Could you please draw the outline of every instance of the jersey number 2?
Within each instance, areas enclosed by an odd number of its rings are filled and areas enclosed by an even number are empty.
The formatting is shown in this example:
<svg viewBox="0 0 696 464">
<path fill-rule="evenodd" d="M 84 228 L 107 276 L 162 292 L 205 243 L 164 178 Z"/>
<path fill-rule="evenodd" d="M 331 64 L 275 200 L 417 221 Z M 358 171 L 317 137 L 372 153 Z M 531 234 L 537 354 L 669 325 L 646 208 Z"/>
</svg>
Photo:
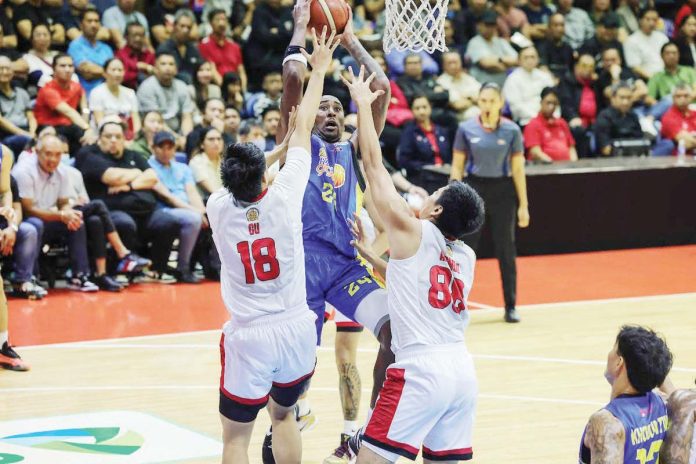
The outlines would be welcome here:
<svg viewBox="0 0 696 464">
<path fill-rule="evenodd" d="M 272 280 L 278 277 L 280 272 L 279 262 L 276 257 L 276 249 L 274 240 L 270 238 L 261 238 L 252 242 L 250 247 L 248 241 L 241 242 L 237 244 L 237 250 L 244 266 L 246 281 L 247 284 L 254 284 L 256 278 L 260 281 L 265 281 Z"/>
<path fill-rule="evenodd" d="M 428 301 L 431 306 L 436 309 L 442 309 L 452 304 L 453 311 L 458 314 L 466 309 L 464 298 L 464 283 L 459 279 L 453 277 L 450 269 L 443 266 L 435 265 L 430 270 L 430 283 L 431 285 L 428 296 Z"/>
</svg>

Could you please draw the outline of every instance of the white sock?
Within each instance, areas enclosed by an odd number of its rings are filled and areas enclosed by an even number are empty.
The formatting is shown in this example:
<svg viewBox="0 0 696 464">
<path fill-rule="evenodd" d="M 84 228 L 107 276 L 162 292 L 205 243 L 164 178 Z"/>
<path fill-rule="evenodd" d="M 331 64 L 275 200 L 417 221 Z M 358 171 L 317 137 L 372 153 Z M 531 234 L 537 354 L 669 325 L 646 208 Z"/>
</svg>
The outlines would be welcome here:
<svg viewBox="0 0 696 464">
<path fill-rule="evenodd" d="M 350 435 L 352 436 L 358 430 L 359 426 L 357 421 L 352 421 L 344 420 L 344 425 L 343 434 Z"/>
<path fill-rule="evenodd" d="M 8 331 L 2 331 L 4 332 L 0 332 L 0 348 L 4 343 L 8 342 Z"/>
<path fill-rule="evenodd" d="M 310 407 L 309 402 L 307 398 L 300 398 L 297 402 L 298 408 L 298 412 L 299 416 L 303 416 L 309 413 L 310 411 Z"/>
</svg>

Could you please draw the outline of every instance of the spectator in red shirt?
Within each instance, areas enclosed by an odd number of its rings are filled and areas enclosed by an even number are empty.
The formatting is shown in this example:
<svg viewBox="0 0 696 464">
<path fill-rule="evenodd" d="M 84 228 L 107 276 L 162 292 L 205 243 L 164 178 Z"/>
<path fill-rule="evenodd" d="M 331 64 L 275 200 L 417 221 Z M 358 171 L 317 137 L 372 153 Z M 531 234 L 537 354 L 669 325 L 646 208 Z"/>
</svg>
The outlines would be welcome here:
<svg viewBox="0 0 696 464">
<path fill-rule="evenodd" d="M 82 87 L 72 79 L 75 69 L 72 57 L 62 53 L 55 56 L 53 62 L 53 80 L 49 81 L 38 93 L 34 110 L 35 115 L 40 131 L 43 126 L 54 126 L 57 132 L 65 136 L 68 140 L 70 153 L 74 155 L 82 144 L 92 144 L 96 139 L 96 135 L 88 123 L 88 108 L 85 93 Z"/>
<path fill-rule="evenodd" d="M 690 84 L 679 83 L 672 90 L 673 105 L 664 115 L 662 119 L 662 128 L 661 130 L 663 138 L 671 140 L 678 146 L 679 142 L 683 140 L 685 145 L 686 149 L 692 153 L 696 152 L 696 112 L 690 110 L 689 107 L 693 97 L 693 92 Z M 676 154 L 676 147 L 673 153 Z"/>
<path fill-rule="evenodd" d="M 243 90 L 246 91 L 247 87 L 247 77 L 243 62 L 241 49 L 240 46 L 226 36 L 229 28 L 229 24 L 227 16 L 224 10 L 220 9 L 213 9 L 208 16 L 208 20 L 212 28 L 212 33 L 207 37 L 203 39 L 199 45 L 199 51 L 203 58 L 214 63 L 217 69 L 217 82 L 221 83 L 221 76 L 228 72 L 235 72 L 240 76 Z"/>
<path fill-rule="evenodd" d="M 541 91 L 541 109 L 538 115 L 530 121 L 524 129 L 524 142 L 527 153 L 528 159 L 549 163 L 556 161 L 577 161 L 577 155 L 574 140 L 567 123 L 564 119 L 554 116 L 560 102 L 555 88 L 547 87 Z"/>
<path fill-rule="evenodd" d="M 596 85 L 595 60 L 591 55 L 583 54 L 579 58 L 574 67 L 574 72 L 568 74 L 561 79 L 558 88 L 558 94 L 561 105 L 562 117 L 568 122 L 576 144 L 578 154 L 581 158 L 593 156 L 591 152 L 589 134 L 596 119 L 599 107 L 598 100 L 601 94 Z"/>
<path fill-rule="evenodd" d="M 124 74 L 123 85 L 136 90 L 138 84 L 154 73 L 155 54 L 150 50 L 145 48 L 145 41 L 146 33 L 144 26 L 136 22 L 131 22 L 126 27 L 126 46 L 116 52 L 116 57 L 120 59 L 124 65 Z"/>
</svg>

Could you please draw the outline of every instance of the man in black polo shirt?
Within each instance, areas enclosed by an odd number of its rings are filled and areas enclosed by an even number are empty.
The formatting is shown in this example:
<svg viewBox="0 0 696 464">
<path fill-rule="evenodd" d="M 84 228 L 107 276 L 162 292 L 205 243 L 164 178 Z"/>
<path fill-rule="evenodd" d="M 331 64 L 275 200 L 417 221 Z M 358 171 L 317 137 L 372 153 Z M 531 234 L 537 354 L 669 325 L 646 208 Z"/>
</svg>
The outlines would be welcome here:
<svg viewBox="0 0 696 464">
<path fill-rule="evenodd" d="M 195 22 L 195 18 L 192 12 L 183 8 L 176 13 L 174 21 L 174 29 L 172 33 L 171 38 L 160 44 L 157 50 L 157 55 L 164 53 L 172 55 L 175 59 L 178 71 L 176 78 L 181 80 L 188 84 L 192 84 L 195 79 L 195 72 L 197 65 L 203 61 L 195 41 L 190 38 L 190 32 Z"/>
<path fill-rule="evenodd" d="M 171 283 L 175 280 L 166 274 L 168 257 L 174 240 L 178 235 L 179 229 L 178 223 L 163 210 L 157 208 L 157 201 L 153 188 L 158 182 L 156 174 L 144 157 L 137 153 L 124 148 L 124 128 L 120 122 L 108 118 L 99 128 L 99 137 L 97 145 L 84 147 L 76 157 L 76 167 L 81 171 L 90 198 L 103 200 L 109 208 L 113 222 L 126 247 L 131 250 L 140 250 L 144 244 L 151 240 L 150 255 L 154 280 L 163 283 Z"/>
<path fill-rule="evenodd" d="M 601 155 L 609 157 L 612 153 L 612 143 L 618 140 L 639 140 L 643 139 L 643 132 L 638 117 L 631 109 L 633 104 L 632 99 L 633 88 L 626 82 L 621 82 L 612 86 L 612 91 L 611 106 L 601 111 L 598 116 L 595 125 L 595 133 L 597 148 Z"/>
<path fill-rule="evenodd" d="M 597 70 L 602 69 L 602 52 L 609 48 L 614 48 L 618 50 L 623 62 L 624 60 L 622 43 L 618 41 L 618 36 L 620 25 L 620 18 L 615 12 L 607 12 L 599 21 L 596 27 L 596 31 L 595 36 L 585 41 L 580 48 L 579 53 L 592 55 L 595 60 Z"/>
<path fill-rule="evenodd" d="M 574 52 L 572 48 L 565 39 L 565 18 L 561 13 L 556 13 L 550 16 L 548 24 L 547 38 L 539 43 L 538 48 L 539 55 L 542 68 L 546 67 L 556 78 L 560 79 L 572 71 L 574 60 Z"/>
</svg>

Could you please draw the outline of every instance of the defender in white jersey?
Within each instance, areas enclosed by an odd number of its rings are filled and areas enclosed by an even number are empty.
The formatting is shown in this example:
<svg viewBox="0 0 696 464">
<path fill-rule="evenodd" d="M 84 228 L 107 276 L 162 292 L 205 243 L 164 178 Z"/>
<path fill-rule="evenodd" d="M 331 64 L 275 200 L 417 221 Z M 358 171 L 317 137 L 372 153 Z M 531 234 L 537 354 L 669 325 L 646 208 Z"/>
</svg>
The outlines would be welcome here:
<svg viewBox="0 0 696 464">
<path fill-rule="evenodd" d="M 275 444 L 273 454 L 277 463 L 299 463 L 301 459 L 301 442 L 293 411 L 294 405 L 313 374 L 316 358 L 315 314 L 307 307 L 305 285 L 305 265 L 302 232 L 302 202 L 311 167 L 310 136 L 323 88 L 324 77 L 338 43 L 333 34 L 327 40 L 325 27 L 320 39 L 314 38 L 313 55 L 304 55 L 313 67 L 307 91 L 297 111 L 296 128 L 291 136 L 285 163 L 272 184 L 267 186 L 265 153 L 250 143 L 229 146 L 221 167 L 223 188 L 208 199 L 207 210 L 215 244 L 221 258 L 221 285 L 223 299 L 231 318 L 225 325 L 220 344 L 222 369 L 219 407 L 223 429 L 223 463 L 248 464 L 247 451 L 257 412 L 268 403 Z"/>
<path fill-rule="evenodd" d="M 466 300 L 473 282 L 475 253 L 457 238 L 481 228 L 484 215 L 483 201 L 472 188 L 460 182 L 454 182 L 442 188 L 426 199 L 417 219 L 409 206 L 396 190 L 387 171 L 383 166 L 380 145 L 372 120 L 371 104 L 380 93 L 370 91 L 369 84 L 374 75 L 365 80 L 362 68 L 359 76 L 346 83 L 358 108 L 358 139 L 367 178 L 376 207 L 384 223 L 390 245 L 390 260 L 386 268 L 389 316 L 391 320 L 392 344 L 396 362 L 389 367 L 373 413 L 362 437 L 364 445 L 358 455 L 357 463 L 393 463 L 401 456 L 414 460 L 422 446 L 424 462 L 453 462 L 472 458 L 471 439 L 477 392 L 477 384 L 473 363 L 464 343 L 464 330 L 469 322 Z"/>
</svg>

